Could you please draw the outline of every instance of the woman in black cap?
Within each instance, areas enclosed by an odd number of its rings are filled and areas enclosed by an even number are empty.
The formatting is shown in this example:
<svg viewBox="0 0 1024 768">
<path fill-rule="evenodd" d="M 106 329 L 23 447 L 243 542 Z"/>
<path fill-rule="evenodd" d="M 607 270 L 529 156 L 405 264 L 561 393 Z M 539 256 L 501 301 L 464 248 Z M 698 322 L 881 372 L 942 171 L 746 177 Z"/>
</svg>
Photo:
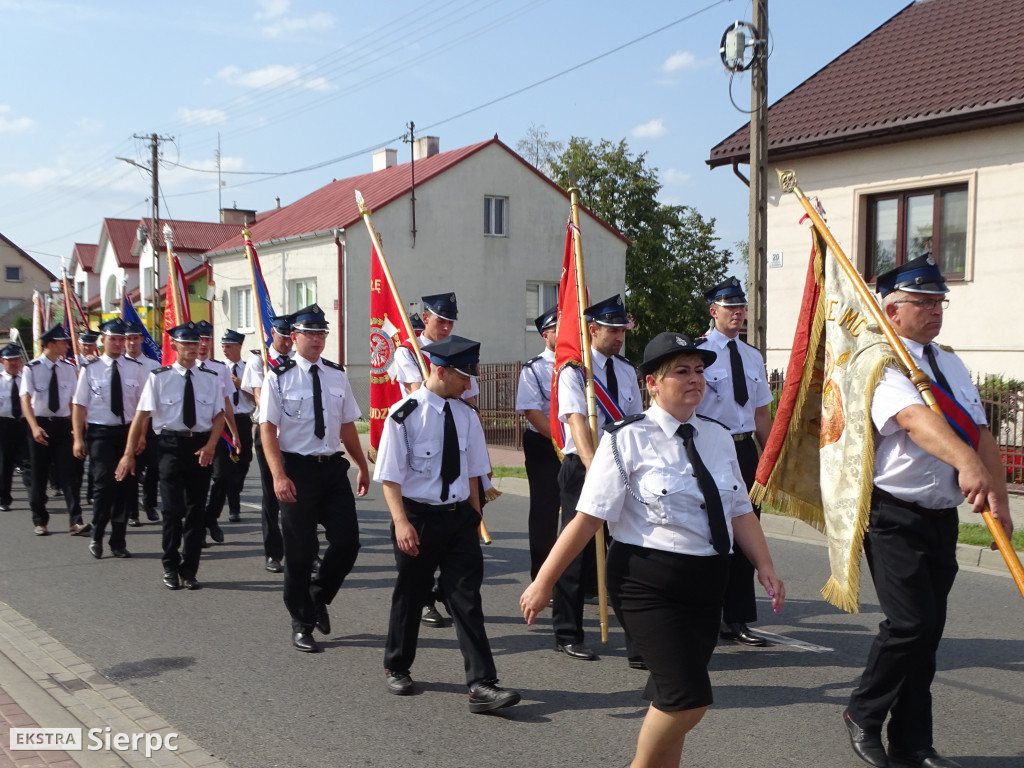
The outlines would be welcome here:
<svg viewBox="0 0 1024 768">
<path fill-rule="evenodd" d="M 713 700 L 707 666 L 716 643 L 733 536 L 749 555 L 777 612 L 784 602 L 784 584 L 775 572 L 763 533 L 748 499 L 730 436 L 721 425 L 694 414 L 706 388 L 702 369 L 714 361 L 716 353 L 696 347 L 688 336 L 671 332 L 659 334 L 647 345 L 641 370 L 654 402 L 645 413 L 627 417 L 606 428 L 578 502 L 578 514 L 562 535 L 520 602 L 527 623 L 532 623 L 550 598 L 553 585 L 564 568 L 606 520 L 614 541 L 608 556 L 608 588 L 614 611 L 650 670 L 645 696 L 651 703 L 639 735 L 632 768 L 679 765 L 685 736 L 701 719 Z"/>
</svg>

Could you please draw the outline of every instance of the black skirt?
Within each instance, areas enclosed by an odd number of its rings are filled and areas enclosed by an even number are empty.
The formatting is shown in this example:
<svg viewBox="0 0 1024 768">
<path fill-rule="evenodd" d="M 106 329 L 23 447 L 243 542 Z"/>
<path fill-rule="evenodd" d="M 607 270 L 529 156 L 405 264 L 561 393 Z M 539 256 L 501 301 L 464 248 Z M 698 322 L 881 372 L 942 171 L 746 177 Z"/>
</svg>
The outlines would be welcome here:
<svg viewBox="0 0 1024 768">
<path fill-rule="evenodd" d="M 610 600 L 618 620 L 631 637 L 637 651 L 649 668 L 650 674 L 644 695 L 656 709 L 669 712 L 692 709 L 710 705 L 713 699 L 707 666 L 718 640 L 724 593 L 728 577 L 729 558 L 725 556 L 690 556 L 616 542 L 608 552 L 607 575 Z"/>
</svg>

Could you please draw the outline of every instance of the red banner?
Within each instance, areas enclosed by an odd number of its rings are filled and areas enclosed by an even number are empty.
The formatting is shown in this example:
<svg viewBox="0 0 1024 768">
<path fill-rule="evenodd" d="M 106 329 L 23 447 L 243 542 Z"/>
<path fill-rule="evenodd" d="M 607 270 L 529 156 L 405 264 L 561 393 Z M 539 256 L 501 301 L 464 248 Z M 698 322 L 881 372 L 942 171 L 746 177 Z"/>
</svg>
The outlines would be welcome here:
<svg viewBox="0 0 1024 768">
<path fill-rule="evenodd" d="M 393 363 L 397 347 L 408 343 L 409 339 L 404 320 L 404 308 L 392 290 L 385 274 L 385 270 L 375 248 L 371 245 L 370 350 L 370 436 L 371 458 L 375 455 L 389 408 L 403 396 L 401 385 L 391 379 L 387 372 Z"/>
<path fill-rule="evenodd" d="M 167 330 L 190 320 L 190 310 L 184 273 L 176 255 L 172 255 L 174 271 L 169 274 L 165 296 L 165 308 L 163 320 L 162 356 L 161 361 L 163 366 L 168 366 L 174 363 L 176 359 L 176 354 L 171 343 L 170 337 L 166 334 Z M 175 305 L 175 296 L 179 297 L 183 316 L 180 320 L 176 318 Z"/>
<path fill-rule="evenodd" d="M 585 329 L 580 322 L 581 310 L 578 299 L 573 223 L 568 221 L 563 256 L 563 266 L 558 293 L 557 328 L 555 358 L 551 390 L 551 401 L 550 422 L 553 439 L 560 450 L 565 447 L 564 430 L 558 418 L 558 381 L 560 371 L 567 365 L 583 366 L 583 341 Z"/>
</svg>

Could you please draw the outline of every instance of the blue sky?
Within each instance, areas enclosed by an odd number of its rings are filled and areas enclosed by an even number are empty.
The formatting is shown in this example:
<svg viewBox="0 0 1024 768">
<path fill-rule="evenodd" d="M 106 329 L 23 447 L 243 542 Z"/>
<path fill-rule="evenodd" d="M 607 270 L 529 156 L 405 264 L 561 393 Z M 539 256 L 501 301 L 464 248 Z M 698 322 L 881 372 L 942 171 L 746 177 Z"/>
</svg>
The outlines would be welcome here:
<svg viewBox="0 0 1024 768">
<path fill-rule="evenodd" d="M 748 120 L 730 102 L 730 79 L 717 52 L 723 32 L 734 20 L 751 20 L 751 0 L 641 0 L 634 2 L 543 0 L 396 0 L 379 4 L 304 0 L 182 0 L 149 2 L 45 0 L 0 0 L 5 47 L 0 76 L 0 232 L 56 272 L 78 242 L 97 243 L 102 218 L 149 216 L 150 175 L 116 159 L 120 155 L 148 164 L 148 149 L 132 135 L 156 133 L 174 138 L 161 147 L 161 217 L 216 221 L 219 203 L 216 162 L 219 133 L 223 171 L 222 205 L 264 210 L 294 201 L 332 180 L 370 171 L 370 150 L 383 145 L 398 148 L 401 163 L 408 160 L 408 147 L 399 138 L 414 120 L 417 135 L 437 135 L 443 152 L 497 135 L 513 149 L 533 125 L 545 127 L 551 139 L 623 140 L 660 172 L 662 201 L 690 205 L 715 220 L 724 247 L 746 238 L 748 189 L 725 167 L 710 172 L 705 164 L 710 148 Z M 775 101 L 908 4 L 883 0 L 798 2 L 771 0 L 770 13 L 769 99 Z M 749 77 L 741 74 L 731 84 L 736 104 L 749 106 Z M 269 177 L 258 172 L 284 173 L 324 164 L 313 170 Z"/>
</svg>

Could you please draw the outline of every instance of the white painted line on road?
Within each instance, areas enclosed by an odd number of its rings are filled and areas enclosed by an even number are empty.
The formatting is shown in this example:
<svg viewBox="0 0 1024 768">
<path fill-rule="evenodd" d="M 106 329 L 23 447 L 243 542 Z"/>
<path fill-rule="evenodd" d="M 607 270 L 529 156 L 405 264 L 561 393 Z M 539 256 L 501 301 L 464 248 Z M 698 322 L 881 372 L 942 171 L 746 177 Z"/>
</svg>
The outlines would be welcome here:
<svg viewBox="0 0 1024 768">
<path fill-rule="evenodd" d="M 764 631 L 759 628 L 756 631 L 758 635 L 763 637 L 775 644 L 786 645 L 802 650 L 818 653 L 834 652 L 833 648 L 817 645 L 793 638 Z"/>
</svg>

